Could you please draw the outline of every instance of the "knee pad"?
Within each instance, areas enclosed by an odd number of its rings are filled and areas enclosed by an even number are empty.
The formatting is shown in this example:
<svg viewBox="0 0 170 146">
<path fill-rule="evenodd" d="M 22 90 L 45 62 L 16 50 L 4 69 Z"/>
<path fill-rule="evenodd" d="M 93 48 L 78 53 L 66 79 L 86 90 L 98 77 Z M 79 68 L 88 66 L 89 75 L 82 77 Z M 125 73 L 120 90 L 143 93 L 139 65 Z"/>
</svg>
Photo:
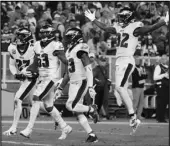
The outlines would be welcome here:
<svg viewBox="0 0 170 146">
<path fill-rule="evenodd" d="M 39 97 L 35 95 L 34 95 L 32 100 L 35 101 L 39 101 Z"/>
<path fill-rule="evenodd" d="M 51 107 L 45 107 L 45 110 L 49 113 L 53 110 L 53 106 Z"/>
<path fill-rule="evenodd" d="M 14 102 L 14 108 L 17 108 L 20 104 L 22 107 L 22 101 L 19 99 L 15 99 Z"/>
</svg>

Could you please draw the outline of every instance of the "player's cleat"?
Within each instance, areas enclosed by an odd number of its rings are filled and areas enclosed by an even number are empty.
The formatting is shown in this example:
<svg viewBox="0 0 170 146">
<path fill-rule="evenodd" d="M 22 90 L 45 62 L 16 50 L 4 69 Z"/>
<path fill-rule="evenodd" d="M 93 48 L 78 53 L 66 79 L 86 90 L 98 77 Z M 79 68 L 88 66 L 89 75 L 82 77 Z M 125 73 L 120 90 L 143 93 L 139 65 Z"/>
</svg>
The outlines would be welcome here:
<svg viewBox="0 0 170 146">
<path fill-rule="evenodd" d="M 99 120 L 99 115 L 97 111 L 98 108 L 96 104 L 90 106 L 95 110 L 91 113 L 89 113 L 89 117 L 93 119 L 94 123 L 97 123 Z"/>
<path fill-rule="evenodd" d="M 20 135 L 26 138 L 30 138 L 31 132 L 32 134 L 32 129 L 28 128 L 27 128 L 22 131 L 20 131 Z"/>
<path fill-rule="evenodd" d="M 3 132 L 3 135 L 9 136 L 16 135 L 17 131 L 17 129 L 16 128 L 12 128 L 12 127 L 8 130 Z"/>
<path fill-rule="evenodd" d="M 98 142 L 98 138 L 97 137 L 94 133 L 90 133 L 86 141 L 86 142 L 90 143 L 94 143 Z"/>
<path fill-rule="evenodd" d="M 130 121 L 130 125 L 132 129 L 132 132 L 129 134 L 132 135 L 135 133 L 141 122 L 139 119 L 133 119 L 131 120 Z"/>
<path fill-rule="evenodd" d="M 54 129 L 56 130 L 57 129 L 59 125 L 58 122 L 55 122 Z"/>
<path fill-rule="evenodd" d="M 62 129 L 62 135 L 57 139 L 62 140 L 66 139 L 66 138 L 72 131 L 72 127 L 68 125 L 66 127 Z"/>
</svg>

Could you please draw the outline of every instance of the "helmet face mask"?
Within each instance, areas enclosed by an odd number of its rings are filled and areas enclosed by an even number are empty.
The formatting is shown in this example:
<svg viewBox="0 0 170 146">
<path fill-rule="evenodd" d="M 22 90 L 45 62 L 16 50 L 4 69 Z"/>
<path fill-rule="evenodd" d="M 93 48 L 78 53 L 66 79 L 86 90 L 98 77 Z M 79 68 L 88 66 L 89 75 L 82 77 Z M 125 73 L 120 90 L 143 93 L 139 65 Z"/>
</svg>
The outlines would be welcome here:
<svg viewBox="0 0 170 146">
<path fill-rule="evenodd" d="M 67 45 L 67 48 L 72 48 L 73 47 L 80 42 L 83 41 L 83 35 L 81 30 L 77 28 L 72 28 L 68 30 L 67 29 L 66 35 L 65 33 L 64 39 Z"/>
<path fill-rule="evenodd" d="M 132 19 L 132 12 L 129 10 L 122 10 L 122 12 L 121 10 L 119 14 L 118 12 L 118 23 L 123 26 L 129 24 L 129 23 Z"/>
<path fill-rule="evenodd" d="M 29 32 L 29 30 L 25 28 L 20 28 L 22 29 L 17 30 L 16 35 L 16 39 L 17 49 L 22 53 L 26 51 L 28 47 L 28 45 L 31 40 L 33 40 L 32 34 L 30 30 Z"/>
<path fill-rule="evenodd" d="M 55 37 L 55 31 L 53 27 L 49 25 L 47 25 L 43 26 L 40 30 L 39 36 L 40 36 L 42 42 L 52 41 Z"/>
</svg>

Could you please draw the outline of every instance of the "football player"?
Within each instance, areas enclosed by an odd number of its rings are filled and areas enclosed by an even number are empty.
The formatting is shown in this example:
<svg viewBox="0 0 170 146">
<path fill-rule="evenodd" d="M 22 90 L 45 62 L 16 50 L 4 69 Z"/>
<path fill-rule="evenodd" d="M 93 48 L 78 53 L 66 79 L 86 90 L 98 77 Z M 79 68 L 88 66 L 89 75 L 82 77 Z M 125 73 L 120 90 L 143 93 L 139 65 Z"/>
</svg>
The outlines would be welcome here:
<svg viewBox="0 0 170 146">
<path fill-rule="evenodd" d="M 72 129 L 62 118 L 59 112 L 55 107 L 53 104 L 54 98 L 54 88 L 55 82 L 57 82 L 60 78 L 60 74 L 59 70 L 60 64 L 60 60 L 65 63 L 67 62 L 65 57 L 64 50 L 62 43 L 58 41 L 57 43 L 55 40 L 55 32 L 54 28 L 50 25 L 44 25 L 40 30 L 40 34 L 41 40 L 36 42 L 35 41 L 34 49 L 36 56 L 36 57 L 33 64 L 27 68 L 25 72 L 23 73 L 27 76 L 32 76 L 30 75 L 34 73 L 36 69 L 35 69 L 37 66 L 39 75 L 36 89 L 33 95 L 33 103 L 32 107 L 30 111 L 30 118 L 28 126 L 24 130 L 20 132 L 20 135 L 25 136 L 23 137 L 29 138 L 32 132 L 35 121 L 40 108 L 43 109 L 50 114 L 59 125 L 62 131 L 62 135 L 58 138 L 61 140 L 65 139 L 69 133 L 71 133 Z"/>
<path fill-rule="evenodd" d="M 123 7 L 118 14 L 118 23 L 117 23 L 112 27 L 108 27 L 104 24 L 96 20 L 95 15 L 95 11 L 93 12 L 89 11 L 91 10 L 86 10 L 85 12 L 85 16 L 91 21 L 97 25 L 97 26 L 106 31 L 114 34 L 117 33 L 118 39 L 118 43 L 116 55 L 116 63 L 115 84 L 115 88 L 120 95 L 122 99 L 126 105 L 130 118 L 130 125 L 132 128 L 132 134 L 135 132 L 140 123 L 140 120 L 136 118 L 136 115 L 133 108 L 132 101 L 129 96 L 127 91 L 128 83 L 129 76 L 131 75 L 134 69 L 135 65 L 135 61 L 133 56 L 135 51 L 135 49 L 138 43 L 138 36 L 142 35 L 147 34 L 147 33 L 157 29 L 162 26 L 168 24 L 169 20 L 169 15 L 168 11 L 167 14 L 165 18 L 159 22 L 153 25 L 145 26 L 144 26 L 142 22 L 138 21 L 135 21 L 134 13 L 130 8 L 126 7 Z"/>
<path fill-rule="evenodd" d="M 56 95 L 58 95 L 62 94 L 62 91 L 66 84 L 70 81 L 69 91 L 68 95 L 68 99 L 66 103 L 66 108 L 76 114 L 78 121 L 80 124 L 88 134 L 87 142 L 97 142 L 98 140 L 97 136 L 96 135 L 92 130 L 89 124 L 87 119 L 83 113 L 87 113 L 91 115 L 94 119 L 94 123 L 97 123 L 98 119 L 97 106 L 95 105 L 91 105 L 89 106 L 83 105 L 84 96 L 88 90 L 92 98 L 94 98 L 95 94 L 96 94 L 93 88 L 93 77 L 92 68 L 90 62 L 89 55 L 88 57 L 89 52 L 89 48 L 87 44 L 83 42 L 83 35 L 81 30 L 77 28 L 71 28 L 66 31 L 64 38 L 67 45 L 66 57 L 68 61 L 68 74 L 65 75 L 63 80 L 59 87 L 58 87 L 56 91 Z"/>
<path fill-rule="evenodd" d="M 27 67 L 31 64 L 33 63 L 34 55 L 35 55 L 33 47 L 34 47 L 33 42 L 33 38 L 31 32 L 27 29 L 25 28 L 21 28 L 17 30 L 16 34 L 16 38 L 15 42 L 11 43 L 8 48 L 8 51 L 10 55 L 9 62 L 9 68 L 11 72 L 15 77 L 15 79 L 19 80 L 21 84 L 19 90 L 16 92 L 14 100 L 14 117 L 12 126 L 8 130 L 3 133 L 5 135 L 12 135 L 16 134 L 18 122 L 22 111 L 22 102 L 25 98 L 29 96 L 35 86 L 36 82 L 36 78 L 38 75 L 34 76 L 35 78 L 26 78 L 26 76 L 22 74 L 23 69 Z"/>
</svg>

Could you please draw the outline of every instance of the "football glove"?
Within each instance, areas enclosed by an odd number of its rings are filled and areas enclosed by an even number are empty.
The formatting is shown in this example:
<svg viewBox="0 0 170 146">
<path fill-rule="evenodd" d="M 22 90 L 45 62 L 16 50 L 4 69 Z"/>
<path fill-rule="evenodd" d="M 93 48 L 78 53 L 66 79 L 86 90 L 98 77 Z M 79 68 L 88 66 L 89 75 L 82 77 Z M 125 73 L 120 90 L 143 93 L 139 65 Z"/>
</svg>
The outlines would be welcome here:
<svg viewBox="0 0 170 146">
<path fill-rule="evenodd" d="M 166 23 L 167 26 L 169 22 L 169 12 L 167 11 L 166 15 L 164 19 L 164 20 Z"/>
<path fill-rule="evenodd" d="M 96 19 L 95 16 L 95 11 L 92 13 L 89 9 L 85 11 L 85 15 L 90 21 L 94 21 Z"/>
<path fill-rule="evenodd" d="M 90 97 L 94 100 L 96 93 L 93 87 L 89 87 L 89 91 Z"/>
<path fill-rule="evenodd" d="M 26 76 L 22 74 L 15 74 L 15 78 L 18 80 L 23 81 L 26 79 Z"/>
<path fill-rule="evenodd" d="M 54 98 L 54 102 L 63 94 L 62 90 L 64 90 L 60 87 L 58 87 L 55 92 Z"/>
</svg>

